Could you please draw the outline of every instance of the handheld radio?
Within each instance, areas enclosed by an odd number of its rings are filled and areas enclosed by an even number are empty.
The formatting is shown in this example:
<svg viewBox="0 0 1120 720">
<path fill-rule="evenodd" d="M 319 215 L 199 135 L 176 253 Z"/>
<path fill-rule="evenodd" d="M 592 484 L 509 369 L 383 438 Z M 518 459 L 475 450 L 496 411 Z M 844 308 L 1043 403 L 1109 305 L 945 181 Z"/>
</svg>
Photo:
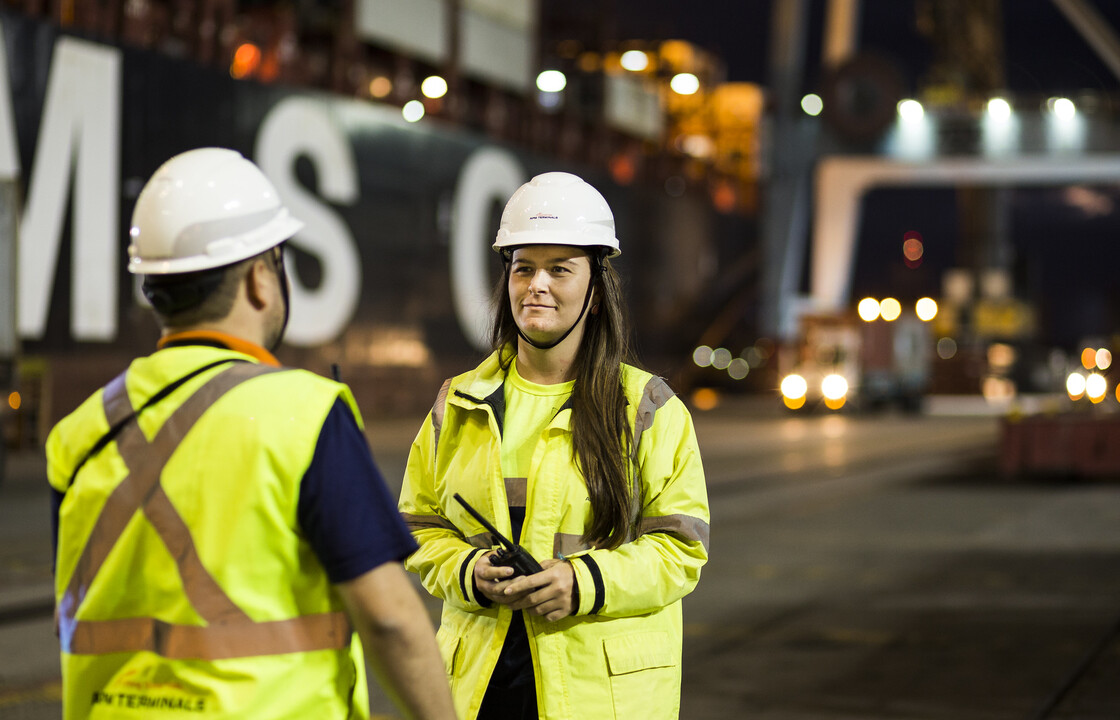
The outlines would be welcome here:
<svg viewBox="0 0 1120 720">
<path fill-rule="evenodd" d="M 544 569 L 527 551 L 504 536 L 484 517 L 463 499 L 459 494 L 455 492 L 454 497 L 499 543 L 502 547 L 497 550 L 491 560 L 492 565 L 512 567 L 515 571 L 511 578 L 540 572 Z"/>
</svg>

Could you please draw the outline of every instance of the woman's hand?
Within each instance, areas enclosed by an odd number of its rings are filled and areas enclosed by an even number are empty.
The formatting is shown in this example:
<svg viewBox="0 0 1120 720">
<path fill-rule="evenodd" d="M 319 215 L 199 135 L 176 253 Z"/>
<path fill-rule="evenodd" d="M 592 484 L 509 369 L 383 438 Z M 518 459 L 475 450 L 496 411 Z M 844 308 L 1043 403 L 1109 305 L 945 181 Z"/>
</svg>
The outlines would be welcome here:
<svg viewBox="0 0 1120 720">
<path fill-rule="evenodd" d="M 510 583 L 513 568 L 506 566 L 491 565 L 491 558 L 495 553 L 491 552 L 485 554 L 476 561 L 473 573 L 475 586 L 482 595 L 492 602 L 505 605 L 512 604 L 516 600 L 503 592 Z"/>
<path fill-rule="evenodd" d="M 541 563 L 543 571 L 535 574 L 497 583 L 501 588 L 498 592 L 505 597 L 496 601 L 507 605 L 514 610 L 524 610 L 535 615 L 542 616 L 549 621 L 555 621 L 571 615 L 575 612 L 573 601 L 574 571 L 568 562 L 550 558 Z"/>
</svg>

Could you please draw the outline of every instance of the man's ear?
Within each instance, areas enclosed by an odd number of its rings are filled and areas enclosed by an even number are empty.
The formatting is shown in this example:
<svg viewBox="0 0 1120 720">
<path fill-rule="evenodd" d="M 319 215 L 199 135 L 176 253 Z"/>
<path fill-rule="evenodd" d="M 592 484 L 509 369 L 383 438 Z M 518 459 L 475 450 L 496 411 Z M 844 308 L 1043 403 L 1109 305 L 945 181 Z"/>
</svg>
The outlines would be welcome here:
<svg viewBox="0 0 1120 720">
<path fill-rule="evenodd" d="M 262 309 L 266 304 L 267 292 L 267 278 L 269 273 L 266 262 L 262 259 L 258 259 L 250 265 L 244 280 L 247 298 L 253 307 L 258 310 Z"/>
</svg>

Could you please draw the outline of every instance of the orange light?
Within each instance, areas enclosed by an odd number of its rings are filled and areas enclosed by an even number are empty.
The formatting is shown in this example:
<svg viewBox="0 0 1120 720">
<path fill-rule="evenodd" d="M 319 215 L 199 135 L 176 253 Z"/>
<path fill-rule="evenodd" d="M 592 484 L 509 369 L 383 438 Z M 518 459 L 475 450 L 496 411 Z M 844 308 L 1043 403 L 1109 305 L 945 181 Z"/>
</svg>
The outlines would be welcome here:
<svg viewBox="0 0 1120 720">
<path fill-rule="evenodd" d="M 794 398 L 783 396 L 783 402 L 790 410 L 797 410 L 804 406 L 806 399 L 806 395 L 801 395 L 800 397 Z"/>
<path fill-rule="evenodd" d="M 1096 350 L 1092 348 L 1083 348 L 1081 355 L 1081 362 L 1084 368 L 1088 370 L 1094 369 L 1096 365 Z"/>
<path fill-rule="evenodd" d="M 10 407 L 14 410 L 18 410 L 21 405 L 21 397 L 18 391 L 14 391 L 8 395 L 8 403 Z"/>
<path fill-rule="evenodd" d="M 737 202 L 737 195 L 735 190 L 728 181 L 721 181 L 715 187 L 712 192 L 713 204 L 719 212 L 726 214 L 730 213 L 735 209 Z"/>
<path fill-rule="evenodd" d="M 261 52 L 259 48 L 251 43 L 244 43 L 236 49 L 230 68 L 230 76 L 236 79 L 241 79 L 246 77 L 253 73 L 259 65 L 261 60 Z"/>
<path fill-rule="evenodd" d="M 697 410 L 705 411 L 714 409 L 719 403 L 719 396 L 717 392 L 710 388 L 699 388 L 692 393 L 692 401 Z"/>
<path fill-rule="evenodd" d="M 835 399 L 824 397 L 824 402 L 827 407 L 832 410 L 838 410 L 844 406 L 845 402 L 845 397 L 840 397 Z"/>
<path fill-rule="evenodd" d="M 903 253 L 906 265 L 912 269 L 917 268 L 921 263 L 924 252 L 924 246 L 921 234 L 916 231 L 911 231 L 904 234 Z"/>
<path fill-rule="evenodd" d="M 392 91 L 392 82 L 388 77 L 382 76 L 377 76 L 372 79 L 369 84 L 369 92 L 372 97 L 380 99 L 388 96 Z"/>
<path fill-rule="evenodd" d="M 632 183 L 636 176 L 636 169 L 634 161 L 629 155 L 622 153 L 617 153 L 609 160 L 609 168 L 614 180 L 621 185 L 628 185 Z"/>
</svg>

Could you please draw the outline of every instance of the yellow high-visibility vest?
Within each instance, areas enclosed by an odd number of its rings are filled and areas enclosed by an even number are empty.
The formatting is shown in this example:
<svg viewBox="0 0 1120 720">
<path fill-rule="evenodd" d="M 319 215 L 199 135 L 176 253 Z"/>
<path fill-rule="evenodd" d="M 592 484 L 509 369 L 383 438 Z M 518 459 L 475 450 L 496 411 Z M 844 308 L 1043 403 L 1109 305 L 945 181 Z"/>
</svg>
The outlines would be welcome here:
<svg viewBox="0 0 1120 720">
<path fill-rule="evenodd" d="M 361 648 L 346 619 L 342 603 L 297 525 L 300 482 L 311 461 L 323 421 L 340 396 L 359 415 L 347 387 L 304 371 L 269 368 L 236 351 L 201 346 L 167 348 L 133 362 L 128 371 L 86 401 L 54 428 L 47 442 L 48 474 L 52 487 L 65 494 L 60 510 L 56 577 L 65 718 L 123 718 L 368 717 L 368 699 Z M 160 389 L 200 367 L 228 359 L 197 375 L 131 420 L 126 419 Z M 71 476 L 98 439 L 124 420 L 121 431 Z"/>
</svg>

